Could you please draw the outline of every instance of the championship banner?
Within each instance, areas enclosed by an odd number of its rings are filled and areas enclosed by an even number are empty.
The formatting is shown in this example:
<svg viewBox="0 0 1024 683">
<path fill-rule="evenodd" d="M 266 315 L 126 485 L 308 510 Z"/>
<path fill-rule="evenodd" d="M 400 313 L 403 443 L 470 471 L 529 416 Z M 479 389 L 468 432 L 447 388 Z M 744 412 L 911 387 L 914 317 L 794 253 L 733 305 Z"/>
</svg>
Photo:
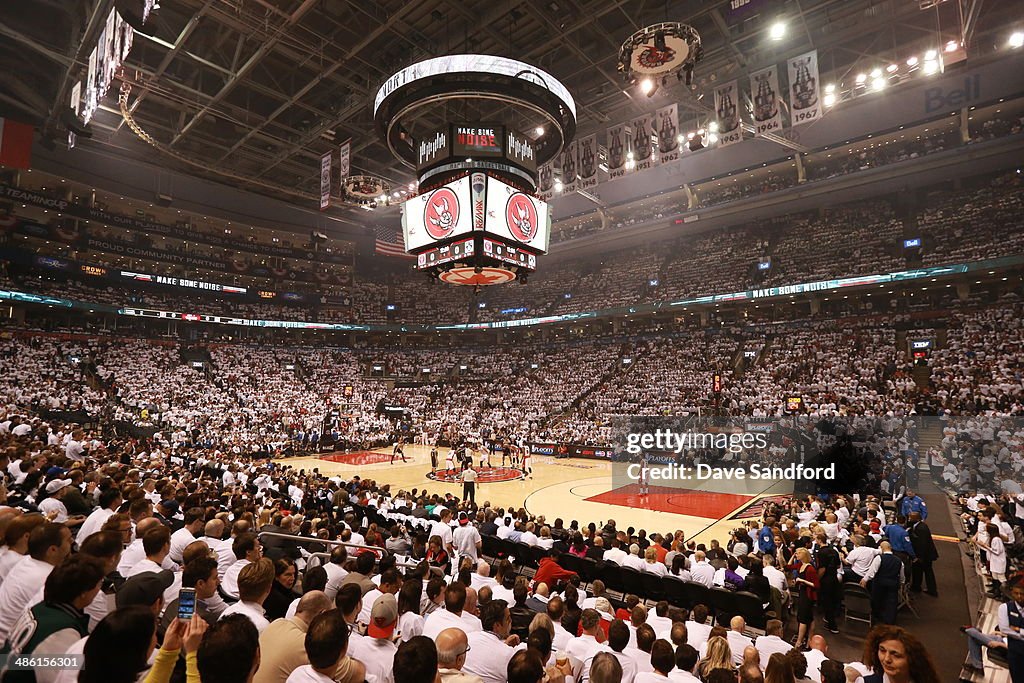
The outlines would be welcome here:
<svg viewBox="0 0 1024 683">
<path fill-rule="evenodd" d="M 344 142 L 340 147 L 340 154 L 339 163 L 340 179 L 343 180 L 351 174 L 351 140 Z"/>
<path fill-rule="evenodd" d="M 788 78 L 790 97 L 790 120 L 792 126 L 808 123 L 816 120 L 822 116 L 822 108 L 820 102 L 818 65 L 816 49 L 788 61 Z"/>
<path fill-rule="evenodd" d="M 625 166 L 629 149 L 629 128 L 621 124 L 608 128 L 607 132 L 608 138 L 608 171 L 610 179 L 616 179 L 624 176 L 626 172 Z"/>
<path fill-rule="evenodd" d="M 553 185 L 554 179 L 554 173 L 553 162 L 549 162 L 538 168 L 538 182 L 537 197 L 544 201 L 549 201 L 554 195 Z"/>
<path fill-rule="evenodd" d="M 656 119 L 658 142 L 659 163 L 663 165 L 678 160 L 680 155 L 679 127 L 678 122 L 678 105 L 673 103 L 656 111 Z"/>
<path fill-rule="evenodd" d="M 579 141 L 579 189 L 584 190 L 595 187 L 598 183 L 598 176 L 597 142 L 596 135 L 592 135 L 585 137 Z"/>
<path fill-rule="evenodd" d="M 633 134 L 632 139 L 633 140 L 632 151 L 634 155 L 635 170 L 640 171 L 648 169 L 652 167 L 653 148 L 651 136 L 651 130 L 653 119 L 652 115 L 644 115 L 633 120 L 632 123 Z"/>
<path fill-rule="evenodd" d="M 563 194 L 568 194 L 576 191 L 577 187 L 578 165 L 579 156 L 578 141 L 574 140 L 567 145 L 562 153 L 561 166 L 563 190 Z"/>
<path fill-rule="evenodd" d="M 739 98 L 736 79 L 715 88 L 715 106 L 718 128 L 719 147 L 742 141 L 742 131 L 738 103 Z"/>
<path fill-rule="evenodd" d="M 778 68 L 774 65 L 750 75 L 751 90 L 754 104 L 754 117 L 755 135 L 760 136 L 781 131 L 782 127 L 782 119 L 779 101 Z"/>
<path fill-rule="evenodd" d="M 332 151 L 322 155 L 321 164 L 320 210 L 322 211 L 329 207 L 330 203 L 331 187 L 331 163 Z"/>
</svg>

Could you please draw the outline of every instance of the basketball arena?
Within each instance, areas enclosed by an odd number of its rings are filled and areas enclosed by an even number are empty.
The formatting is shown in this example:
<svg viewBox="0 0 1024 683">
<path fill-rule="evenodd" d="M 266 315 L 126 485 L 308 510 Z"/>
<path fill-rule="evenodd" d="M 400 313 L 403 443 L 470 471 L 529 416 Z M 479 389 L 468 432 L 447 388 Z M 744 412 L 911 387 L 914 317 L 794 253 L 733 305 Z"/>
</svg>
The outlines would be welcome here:
<svg viewBox="0 0 1024 683">
<path fill-rule="evenodd" d="M 0 624 L 0 683 L 922 683 L 1024 682 L 1024 6 L 995 0 L 510 0 L 501 2 L 300 0 L 32 0 L 0 6 Z"/>
</svg>

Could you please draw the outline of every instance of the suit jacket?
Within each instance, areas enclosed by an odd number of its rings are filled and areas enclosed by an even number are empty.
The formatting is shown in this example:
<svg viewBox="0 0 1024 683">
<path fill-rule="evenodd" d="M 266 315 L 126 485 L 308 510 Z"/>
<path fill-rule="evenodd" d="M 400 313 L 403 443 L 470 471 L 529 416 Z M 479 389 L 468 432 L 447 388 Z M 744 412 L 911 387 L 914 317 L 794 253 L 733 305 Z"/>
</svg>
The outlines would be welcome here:
<svg viewBox="0 0 1024 683">
<path fill-rule="evenodd" d="M 542 601 L 533 596 L 531 596 L 526 600 L 525 605 L 535 613 L 546 613 L 547 609 L 547 602 Z"/>
<path fill-rule="evenodd" d="M 911 542 L 917 559 L 927 562 L 938 559 L 938 552 L 930 530 L 926 523 L 922 521 L 911 528 L 909 533 Z"/>
<path fill-rule="evenodd" d="M 289 540 L 276 537 L 265 537 L 260 539 L 264 550 L 264 555 L 275 561 L 284 557 L 288 557 L 296 560 L 302 556 L 297 543 Z M 259 532 L 284 533 L 290 533 L 284 531 L 281 527 L 269 524 L 260 528 Z"/>
</svg>

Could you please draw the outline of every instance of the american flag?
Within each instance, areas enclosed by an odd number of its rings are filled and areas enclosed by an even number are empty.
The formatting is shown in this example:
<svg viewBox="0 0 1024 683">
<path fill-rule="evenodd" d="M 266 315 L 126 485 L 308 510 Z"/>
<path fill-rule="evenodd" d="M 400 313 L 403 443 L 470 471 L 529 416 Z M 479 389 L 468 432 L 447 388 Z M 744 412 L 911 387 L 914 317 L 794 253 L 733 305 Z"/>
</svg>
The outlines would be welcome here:
<svg viewBox="0 0 1024 683">
<path fill-rule="evenodd" d="M 402 235 L 397 231 L 393 229 L 381 226 L 375 227 L 375 253 L 387 256 L 410 258 L 416 257 L 406 254 Z"/>
</svg>

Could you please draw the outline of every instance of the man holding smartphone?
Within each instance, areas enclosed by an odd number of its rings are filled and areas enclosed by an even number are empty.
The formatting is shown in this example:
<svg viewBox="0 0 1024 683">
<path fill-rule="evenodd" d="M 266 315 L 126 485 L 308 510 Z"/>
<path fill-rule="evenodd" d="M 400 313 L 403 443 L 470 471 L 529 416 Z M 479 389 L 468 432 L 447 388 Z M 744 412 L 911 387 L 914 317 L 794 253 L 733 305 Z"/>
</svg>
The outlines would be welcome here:
<svg viewBox="0 0 1024 683">
<path fill-rule="evenodd" d="M 219 614 L 208 609 L 206 602 L 216 595 L 219 582 L 217 560 L 211 556 L 201 556 L 187 563 L 182 571 L 182 587 L 178 597 L 167 605 L 162 617 L 161 632 L 165 631 L 176 617 L 185 620 L 190 619 L 192 610 L 198 613 L 201 618 L 211 625 L 217 621 Z"/>
</svg>

